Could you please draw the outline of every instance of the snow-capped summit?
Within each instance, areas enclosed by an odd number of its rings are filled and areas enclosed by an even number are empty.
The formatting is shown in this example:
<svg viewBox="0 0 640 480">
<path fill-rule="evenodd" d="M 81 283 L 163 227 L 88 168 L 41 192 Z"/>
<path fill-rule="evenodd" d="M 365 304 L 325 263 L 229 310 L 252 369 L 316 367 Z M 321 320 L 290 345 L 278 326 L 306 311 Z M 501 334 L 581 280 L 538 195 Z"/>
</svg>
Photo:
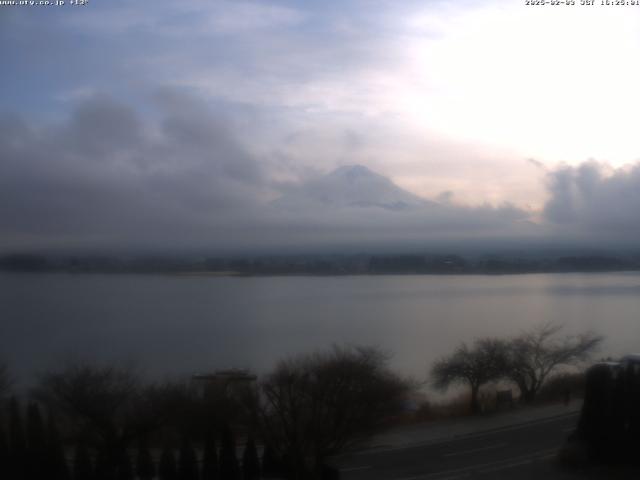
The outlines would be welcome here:
<svg viewBox="0 0 640 480">
<path fill-rule="evenodd" d="M 362 165 L 356 165 L 348 165 L 342 166 L 336 169 L 332 172 L 328 174 L 329 177 L 338 178 L 343 178 L 351 182 L 357 181 L 359 179 L 365 179 L 369 177 L 375 176 L 385 178 L 380 175 L 373 172 L 368 168 Z"/>
<path fill-rule="evenodd" d="M 321 206 L 338 208 L 351 207 L 368 207 L 381 208 L 389 210 L 405 210 L 424 206 L 431 203 L 397 186 L 388 178 L 374 172 L 362 165 L 341 166 L 329 174 L 308 182 L 281 197 L 274 202 L 274 206 L 281 208 L 296 209 L 306 206 Z"/>
</svg>

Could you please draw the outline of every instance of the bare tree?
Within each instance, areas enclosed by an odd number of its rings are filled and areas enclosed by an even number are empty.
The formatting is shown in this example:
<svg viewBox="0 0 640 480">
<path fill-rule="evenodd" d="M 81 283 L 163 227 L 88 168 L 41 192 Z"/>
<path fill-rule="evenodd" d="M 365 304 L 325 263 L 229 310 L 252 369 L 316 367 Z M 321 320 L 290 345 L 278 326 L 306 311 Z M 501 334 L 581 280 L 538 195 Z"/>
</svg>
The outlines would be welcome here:
<svg viewBox="0 0 640 480">
<path fill-rule="evenodd" d="M 508 349 L 508 362 L 506 370 L 506 376 L 516 383 L 520 391 L 520 397 L 523 402 L 530 403 L 534 401 L 538 392 L 551 373 L 561 366 L 574 365 L 589 358 L 598 348 L 603 340 L 603 337 L 592 332 L 588 332 L 575 336 L 560 336 L 563 326 L 549 322 L 534 328 L 511 340 Z"/>
<path fill-rule="evenodd" d="M 269 444 L 277 448 L 282 457 L 286 458 L 293 478 L 315 478 L 329 455 L 336 454 L 353 445 L 381 426 L 389 417 L 398 413 L 403 407 L 410 385 L 387 368 L 388 358 L 379 349 L 360 347 L 343 348 L 335 347 L 331 351 L 291 358 L 280 363 L 261 385 L 261 418 L 265 437 Z"/>
<path fill-rule="evenodd" d="M 109 366 L 73 365 L 61 371 L 47 373 L 41 377 L 40 382 L 34 393 L 39 400 L 48 405 L 50 409 L 64 416 L 67 424 L 73 427 L 75 435 L 92 440 L 100 450 L 104 450 L 107 460 L 112 461 L 118 458 L 127 444 L 144 433 L 158 427 L 158 415 L 153 405 L 147 401 L 142 383 L 131 369 Z"/>
<path fill-rule="evenodd" d="M 463 343 L 449 356 L 442 358 L 435 363 L 431 370 L 431 376 L 435 387 L 445 391 L 450 385 L 459 383 L 468 385 L 471 389 L 470 408 L 472 413 L 479 412 L 478 394 L 481 386 L 491 381 L 497 380 L 504 375 L 506 363 L 506 345 L 504 341 L 498 339 L 487 338 L 475 340 L 471 347 Z"/>
</svg>

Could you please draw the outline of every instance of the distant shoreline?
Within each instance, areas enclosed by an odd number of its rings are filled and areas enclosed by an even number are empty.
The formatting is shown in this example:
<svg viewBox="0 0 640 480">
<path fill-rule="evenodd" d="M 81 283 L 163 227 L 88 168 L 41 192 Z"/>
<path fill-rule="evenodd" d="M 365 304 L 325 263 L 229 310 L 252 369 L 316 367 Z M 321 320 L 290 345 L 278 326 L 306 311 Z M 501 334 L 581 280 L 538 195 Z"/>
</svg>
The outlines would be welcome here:
<svg viewBox="0 0 640 480">
<path fill-rule="evenodd" d="M 208 271 L 174 271 L 110 270 L 69 270 L 57 269 L 33 271 L 23 270 L 8 270 L 0 269 L 0 274 L 27 274 L 31 275 L 48 274 L 83 275 L 154 275 L 177 277 L 230 278 L 301 277 L 347 277 L 422 276 L 440 277 L 451 276 L 503 276 L 565 274 L 601 274 L 624 273 L 640 273 L 640 269 L 586 270 L 560 270 L 502 271 L 470 271 L 448 272 L 356 272 L 330 273 L 298 272 L 283 273 L 269 272 Z"/>
<path fill-rule="evenodd" d="M 156 272 L 158 273 L 173 276 L 196 277 L 346 277 L 351 276 L 355 277 L 378 276 L 498 276 L 521 275 L 546 274 L 570 274 L 583 273 L 587 274 L 608 273 L 640 273 L 640 269 L 629 269 L 627 270 L 598 270 L 588 271 L 584 270 L 568 271 L 521 271 L 501 272 L 479 271 L 451 272 L 396 272 L 374 273 L 370 272 L 358 273 L 349 272 L 343 273 L 328 273 L 324 274 L 320 273 L 305 272 L 289 273 L 259 273 L 237 272 Z M 138 273 L 142 274 L 154 272 L 121 272 L 124 273 Z"/>
<path fill-rule="evenodd" d="M 16 254 L 0 256 L 0 271 L 41 273 L 50 272 L 75 273 L 117 273 L 166 274 L 180 276 L 224 277 L 293 276 L 401 275 L 502 275 L 523 274 L 631 272 L 640 271 L 640 253 L 624 255 L 607 254 L 537 255 L 523 253 L 522 255 L 500 255 L 464 256 L 453 254 L 440 255 L 430 254 L 364 254 L 308 255 L 263 255 L 224 257 L 194 256 L 130 256 L 126 257 L 98 256 L 52 256 L 28 254 Z"/>
</svg>

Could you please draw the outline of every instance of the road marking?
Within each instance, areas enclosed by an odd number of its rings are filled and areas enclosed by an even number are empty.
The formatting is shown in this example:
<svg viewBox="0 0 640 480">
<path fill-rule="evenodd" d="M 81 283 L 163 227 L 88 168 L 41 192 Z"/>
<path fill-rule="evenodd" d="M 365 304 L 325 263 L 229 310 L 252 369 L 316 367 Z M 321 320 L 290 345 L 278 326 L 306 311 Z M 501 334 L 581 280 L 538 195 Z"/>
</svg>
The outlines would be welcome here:
<svg viewBox="0 0 640 480">
<path fill-rule="evenodd" d="M 393 480 L 426 480 L 438 478 L 442 480 L 458 478 L 463 475 L 479 471 L 495 471 L 524 464 L 536 459 L 544 459 L 555 455 L 557 448 L 538 451 L 529 454 L 502 460 L 478 464 L 471 466 L 419 475 L 408 477 L 398 477 Z"/>
<path fill-rule="evenodd" d="M 500 444 L 491 445 L 483 447 L 472 449 L 456 452 L 445 454 L 442 456 L 449 457 L 463 455 L 492 449 L 501 448 L 507 445 L 506 443 L 498 443 Z"/>
<path fill-rule="evenodd" d="M 555 457 L 555 453 L 550 453 L 550 454 L 538 456 L 524 460 L 516 462 L 507 463 L 496 467 L 490 468 L 481 469 L 480 471 L 483 473 L 488 473 L 507 469 L 532 463 L 533 461 L 537 460 L 541 460 Z"/>
<path fill-rule="evenodd" d="M 342 472 L 351 472 L 355 471 L 364 470 L 372 468 L 371 466 L 358 466 L 356 467 L 341 468 L 340 471 Z"/>
<path fill-rule="evenodd" d="M 558 416 L 525 423 L 500 427 L 485 431 L 470 433 L 435 439 L 419 442 L 407 444 L 395 447 L 374 447 L 351 453 L 350 456 L 376 455 L 381 453 L 418 448 L 434 445 L 453 443 L 459 441 L 497 434 L 504 432 L 534 427 L 543 424 L 557 422 L 570 419 L 569 418 L 577 415 L 581 412 L 573 412 L 564 414 Z"/>
<path fill-rule="evenodd" d="M 576 430 L 576 429 L 575 425 L 574 427 L 566 428 L 561 431 L 564 433 L 572 432 Z"/>
</svg>

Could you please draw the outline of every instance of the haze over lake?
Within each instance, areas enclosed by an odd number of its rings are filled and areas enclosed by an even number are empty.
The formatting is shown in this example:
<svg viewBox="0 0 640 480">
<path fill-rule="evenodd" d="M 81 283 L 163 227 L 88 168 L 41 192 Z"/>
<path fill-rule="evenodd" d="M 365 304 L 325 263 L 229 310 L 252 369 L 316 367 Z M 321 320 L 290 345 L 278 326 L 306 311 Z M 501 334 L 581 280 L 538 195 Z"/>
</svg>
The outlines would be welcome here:
<svg viewBox="0 0 640 480">
<path fill-rule="evenodd" d="M 230 367 L 246 367 L 262 373 L 286 355 L 327 347 L 334 343 L 376 344 L 393 353 L 392 367 L 423 380 L 429 365 L 436 357 L 449 353 L 458 342 L 489 335 L 510 336 L 541 322 L 554 321 L 565 324 L 569 334 L 592 329 L 607 336 L 601 355 L 617 355 L 639 351 L 640 273 L 431 276 L 262 277 L 211 277 L 152 275 L 120 275 L 14 274 L 4 273 L 0 275 L 0 349 L 17 376 L 24 378 L 39 371 L 58 368 L 69 358 L 134 362 L 148 375 L 186 374 Z"/>
</svg>

